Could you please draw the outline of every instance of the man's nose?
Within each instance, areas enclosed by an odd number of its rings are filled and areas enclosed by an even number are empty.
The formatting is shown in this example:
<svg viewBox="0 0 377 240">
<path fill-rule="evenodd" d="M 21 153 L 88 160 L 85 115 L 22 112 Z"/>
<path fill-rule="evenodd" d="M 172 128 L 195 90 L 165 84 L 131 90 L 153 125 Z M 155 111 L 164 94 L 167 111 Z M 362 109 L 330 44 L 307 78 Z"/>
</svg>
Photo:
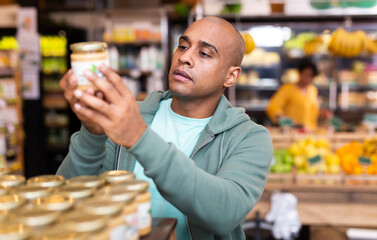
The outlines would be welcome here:
<svg viewBox="0 0 377 240">
<path fill-rule="evenodd" d="M 193 57 L 194 51 L 190 49 L 188 49 L 180 55 L 179 59 L 178 59 L 181 64 L 186 64 L 190 67 L 193 67 L 194 65 Z"/>
</svg>

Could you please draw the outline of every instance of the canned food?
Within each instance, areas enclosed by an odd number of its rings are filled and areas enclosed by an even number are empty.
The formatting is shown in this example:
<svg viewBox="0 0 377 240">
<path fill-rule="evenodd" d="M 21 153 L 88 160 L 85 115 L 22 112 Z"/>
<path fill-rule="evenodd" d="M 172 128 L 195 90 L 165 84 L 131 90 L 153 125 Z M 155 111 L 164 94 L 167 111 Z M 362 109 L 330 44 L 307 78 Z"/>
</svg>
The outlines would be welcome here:
<svg viewBox="0 0 377 240">
<path fill-rule="evenodd" d="M 22 240 L 27 239 L 31 234 L 32 230 L 30 227 L 16 221 L 6 221 L 8 222 L 4 222 L 0 223 L 0 239 L 8 240 Z"/>
<path fill-rule="evenodd" d="M 5 210 L 7 211 L 14 210 L 20 207 L 26 203 L 26 199 L 22 198 L 18 195 L 3 195 L 5 196 L 0 196 L 0 210 Z"/>
<path fill-rule="evenodd" d="M 69 210 L 73 208 L 75 201 L 74 199 L 69 197 L 58 194 L 54 194 L 46 197 L 38 198 L 32 201 L 32 205 L 37 208 L 49 210 L 54 211 L 59 211 L 64 212 Z"/>
<path fill-rule="evenodd" d="M 17 194 L 23 198 L 24 198 L 30 201 L 37 198 L 49 196 L 51 194 L 51 190 L 48 188 L 36 186 L 32 186 L 29 185 L 25 186 L 21 186 L 13 189 L 12 192 L 12 193 Z"/>
</svg>

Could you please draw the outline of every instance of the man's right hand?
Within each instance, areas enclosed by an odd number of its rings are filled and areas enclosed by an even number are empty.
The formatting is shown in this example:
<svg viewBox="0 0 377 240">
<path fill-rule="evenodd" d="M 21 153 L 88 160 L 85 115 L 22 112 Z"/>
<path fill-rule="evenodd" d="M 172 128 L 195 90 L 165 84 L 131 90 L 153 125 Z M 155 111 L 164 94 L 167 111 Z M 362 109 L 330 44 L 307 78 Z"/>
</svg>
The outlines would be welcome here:
<svg viewBox="0 0 377 240">
<path fill-rule="evenodd" d="M 75 110 L 74 105 L 80 101 L 75 97 L 75 91 L 77 87 L 77 84 L 78 80 L 73 74 L 72 70 L 69 70 L 63 77 L 60 81 L 59 85 L 63 89 L 65 98 L 69 103 L 71 107 L 72 110 L 80 120 L 87 130 L 91 133 L 95 135 L 103 135 L 104 133 L 103 129 L 98 125 L 91 121 L 81 114 Z M 86 93 L 93 95 L 95 95 L 100 98 L 103 98 L 103 94 L 100 92 L 95 93 L 94 89 L 89 87 L 86 91 Z"/>
</svg>

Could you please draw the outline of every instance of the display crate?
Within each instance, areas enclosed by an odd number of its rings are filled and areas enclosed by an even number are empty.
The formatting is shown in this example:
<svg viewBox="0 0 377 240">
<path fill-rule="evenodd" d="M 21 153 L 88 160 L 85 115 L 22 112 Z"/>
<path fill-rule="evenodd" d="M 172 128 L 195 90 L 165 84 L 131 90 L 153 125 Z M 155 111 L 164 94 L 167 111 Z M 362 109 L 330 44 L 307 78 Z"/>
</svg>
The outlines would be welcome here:
<svg viewBox="0 0 377 240">
<path fill-rule="evenodd" d="M 344 177 L 344 181 L 345 185 L 350 186 L 365 186 L 363 185 L 376 186 L 377 184 L 377 175 L 348 175 Z"/>
<path fill-rule="evenodd" d="M 270 184 L 294 184 L 294 173 L 270 173 L 268 174 L 267 183 Z"/>
<path fill-rule="evenodd" d="M 307 174 L 297 174 L 296 177 L 295 181 L 297 185 L 321 185 L 334 186 L 338 186 L 342 185 L 343 181 L 343 178 L 341 174 L 315 174 L 311 175 Z"/>
</svg>

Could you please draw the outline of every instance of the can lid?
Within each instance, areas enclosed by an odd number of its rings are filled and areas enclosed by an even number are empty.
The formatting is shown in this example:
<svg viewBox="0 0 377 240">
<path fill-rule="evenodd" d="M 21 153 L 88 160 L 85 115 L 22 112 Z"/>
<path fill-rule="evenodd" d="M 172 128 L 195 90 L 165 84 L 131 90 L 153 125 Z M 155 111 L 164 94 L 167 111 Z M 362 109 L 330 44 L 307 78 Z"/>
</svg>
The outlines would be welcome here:
<svg viewBox="0 0 377 240">
<path fill-rule="evenodd" d="M 55 211 L 53 211 L 42 209 L 35 208 L 31 209 L 24 208 L 16 211 L 10 214 L 10 217 L 13 217 L 18 219 L 18 221 L 26 225 L 31 227 L 42 226 L 50 224 L 56 221 L 59 215 L 59 213 Z"/>
<path fill-rule="evenodd" d="M 129 180 L 135 179 L 135 174 L 132 172 L 124 170 L 112 170 L 114 171 L 109 171 L 105 172 L 100 175 L 101 178 L 106 180 L 109 183 L 121 182 Z"/>
<path fill-rule="evenodd" d="M 5 175 L 9 173 L 9 170 L 5 168 L 0 168 L 0 176 L 1 176 Z"/>
<path fill-rule="evenodd" d="M 128 180 L 118 184 L 115 185 L 118 186 L 124 186 L 125 189 L 131 191 L 137 191 L 138 193 L 142 193 L 146 191 L 147 191 L 148 187 L 149 187 L 149 183 L 146 181 L 134 179 L 135 180 Z"/>
<path fill-rule="evenodd" d="M 24 183 L 25 181 L 25 177 L 20 175 L 2 175 L 4 176 L 0 176 L 0 186 L 7 187 L 11 187 L 18 186 Z"/>
<path fill-rule="evenodd" d="M 27 180 L 27 185 L 33 186 L 48 187 L 56 187 L 60 186 L 64 184 L 65 179 L 63 176 L 59 175 L 43 175 L 39 176 L 33 177 Z"/>
<path fill-rule="evenodd" d="M 7 210 L 0 210 L 0 222 L 1 222 L 7 219 L 7 215 L 8 216 L 10 212 Z"/>
<path fill-rule="evenodd" d="M 48 210 L 57 211 L 64 211 L 69 209 L 73 207 L 74 203 L 74 199 L 69 197 L 58 194 L 54 194 L 49 196 L 36 199 L 32 201 L 33 206 L 44 209 Z"/>
<path fill-rule="evenodd" d="M 30 227 L 18 222 L 12 221 L 8 221 L 6 222 L 0 223 L 0 239 L 5 239 L 20 240 L 27 239 L 31 234 L 31 229 Z"/>
<path fill-rule="evenodd" d="M 98 215 L 90 214 L 86 212 L 82 211 L 75 211 L 64 216 L 62 221 L 65 228 L 70 231 L 83 232 L 91 232 L 99 230 L 106 226 L 106 218 L 107 217 Z"/>
<path fill-rule="evenodd" d="M 97 176 L 76 176 L 78 177 L 74 177 L 66 181 L 66 184 L 69 185 L 82 186 L 87 187 L 98 188 L 104 185 L 105 181 L 105 180 L 100 178 Z"/>
<path fill-rule="evenodd" d="M 99 198 L 94 198 L 85 200 L 81 205 L 83 211 L 91 214 L 98 215 L 107 216 L 111 216 L 116 214 L 120 212 L 123 206 L 123 204 L 118 202 L 114 202 L 109 199 L 110 198 L 104 197 L 97 197 Z"/>
<path fill-rule="evenodd" d="M 98 42 L 94 41 L 92 42 L 82 42 L 71 44 L 70 47 L 71 51 L 75 52 L 76 51 L 95 51 L 104 50 L 107 48 L 107 44 L 104 42 Z"/>
<path fill-rule="evenodd" d="M 18 195 L 17 195 L 13 194 L 15 195 L 6 195 L 0 196 L 0 210 L 12 210 L 17 208 L 25 204 L 26 200 Z"/>
<path fill-rule="evenodd" d="M 47 196 L 51 194 L 51 190 L 48 188 L 43 187 L 26 185 L 27 186 L 21 186 L 14 189 L 13 189 L 12 193 L 17 194 L 24 198 L 29 200 Z"/>
<path fill-rule="evenodd" d="M 101 196 L 105 196 L 108 197 L 111 201 L 118 202 L 126 203 L 126 204 L 130 203 L 134 201 L 137 195 L 137 193 L 136 191 L 132 191 L 126 190 L 123 186 L 119 186 L 115 185 L 113 186 L 108 186 L 103 188 L 97 192 L 97 195 Z"/>
<path fill-rule="evenodd" d="M 95 190 L 92 188 L 80 186 L 73 186 L 67 185 L 62 187 L 57 190 L 58 193 L 64 196 L 70 197 L 75 199 L 79 199 L 88 197 L 93 195 Z"/>
</svg>

